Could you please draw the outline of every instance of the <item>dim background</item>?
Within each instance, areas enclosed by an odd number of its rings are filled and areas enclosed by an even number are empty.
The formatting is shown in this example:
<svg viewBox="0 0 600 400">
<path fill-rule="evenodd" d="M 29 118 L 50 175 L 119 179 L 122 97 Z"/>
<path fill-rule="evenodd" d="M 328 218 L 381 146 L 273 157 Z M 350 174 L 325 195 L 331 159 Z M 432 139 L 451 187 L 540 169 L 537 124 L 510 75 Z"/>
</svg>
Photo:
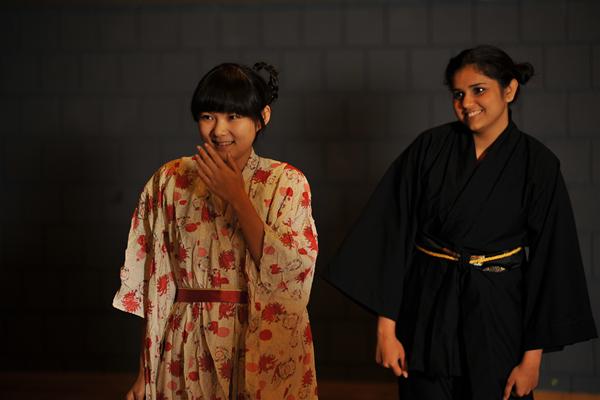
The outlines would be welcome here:
<svg viewBox="0 0 600 400">
<path fill-rule="evenodd" d="M 422 130 L 454 119 L 449 94 L 443 85 L 443 71 L 450 56 L 462 49 L 480 43 L 498 44 L 517 61 L 530 61 L 537 71 L 513 110 L 516 124 L 548 145 L 561 160 L 577 220 L 581 248 L 596 321 L 600 323 L 600 5 L 598 1 L 271 1 L 133 1 L 17 2 L 0 7 L 0 157 L 1 211 L 0 369 L 4 371 L 70 371 L 127 372 L 136 370 L 140 326 L 136 318 L 111 308 L 112 297 L 117 290 L 130 219 L 139 192 L 150 175 L 164 162 L 193 152 L 200 140 L 188 108 L 197 81 L 209 68 L 223 61 L 250 63 L 268 61 L 280 69 L 280 99 L 274 104 L 272 122 L 256 147 L 260 155 L 288 161 L 305 172 L 311 184 L 321 251 L 317 271 L 325 266 L 388 164 Z M 392 381 L 390 373 L 374 365 L 375 319 L 316 277 L 310 305 L 319 379 Z M 564 391 L 600 392 L 600 341 L 590 341 L 544 357 L 541 387 Z"/>
</svg>

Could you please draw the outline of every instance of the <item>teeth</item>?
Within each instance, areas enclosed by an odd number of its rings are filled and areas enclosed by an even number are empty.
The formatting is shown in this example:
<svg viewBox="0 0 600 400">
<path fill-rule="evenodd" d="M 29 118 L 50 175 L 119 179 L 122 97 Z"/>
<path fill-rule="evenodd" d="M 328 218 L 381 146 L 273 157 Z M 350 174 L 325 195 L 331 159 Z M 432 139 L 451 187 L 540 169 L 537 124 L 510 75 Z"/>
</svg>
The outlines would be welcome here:
<svg viewBox="0 0 600 400">
<path fill-rule="evenodd" d="M 482 111 L 483 110 L 479 110 L 470 112 L 467 113 L 468 117 L 472 117 L 481 113 Z"/>
<path fill-rule="evenodd" d="M 224 142 L 213 141 L 213 144 L 217 146 L 227 146 L 233 144 L 233 141 L 222 141 Z"/>
</svg>

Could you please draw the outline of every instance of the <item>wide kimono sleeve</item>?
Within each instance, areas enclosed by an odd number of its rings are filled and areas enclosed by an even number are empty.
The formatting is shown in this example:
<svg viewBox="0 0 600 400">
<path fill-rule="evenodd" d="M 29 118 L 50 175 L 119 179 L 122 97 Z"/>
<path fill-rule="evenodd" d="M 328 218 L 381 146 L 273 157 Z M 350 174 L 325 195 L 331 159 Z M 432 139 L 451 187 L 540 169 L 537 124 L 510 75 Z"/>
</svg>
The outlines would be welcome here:
<svg viewBox="0 0 600 400">
<path fill-rule="evenodd" d="M 164 189 L 161 183 L 161 173 L 159 170 L 145 186 L 133 215 L 128 240 L 124 263 L 120 270 L 121 285 L 113 300 L 113 306 L 118 309 L 142 317 L 146 319 L 146 330 L 144 340 L 144 353 L 146 384 L 146 392 L 149 399 L 155 399 L 156 376 L 160 355 L 160 348 L 167 319 L 173 305 L 176 290 L 164 241 Z"/>
<path fill-rule="evenodd" d="M 249 284 L 257 297 L 263 298 L 267 297 L 270 302 L 281 302 L 286 304 L 287 309 L 299 311 L 306 308 L 311 288 L 318 249 L 316 228 L 312 215 L 310 186 L 302 173 L 290 167 L 286 167 L 275 189 L 269 210 L 264 226 L 264 238 L 260 265 L 256 266 L 248 251 L 246 260 L 248 264 Z"/>
<path fill-rule="evenodd" d="M 261 199 L 269 205 L 264 225 L 264 239 L 260 264 L 256 265 L 250 253 L 246 252 L 246 268 L 249 296 L 249 327 L 246 338 L 246 383 L 248 391 L 258 398 L 275 399 L 293 397 L 301 399 L 316 399 L 316 387 L 312 338 L 306 307 L 309 299 L 318 249 L 316 228 L 312 217 L 310 188 L 306 179 L 300 171 L 286 165 L 275 185 L 271 199 Z"/>
<path fill-rule="evenodd" d="M 417 226 L 415 207 L 419 194 L 419 179 L 424 141 L 422 134 L 392 163 L 374 191 L 356 223 L 323 273 L 322 277 L 353 300 L 375 314 L 397 320 L 403 294 L 404 276 L 410 264 L 414 248 L 414 239 Z"/>
<path fill-rule="evenodd" d="M 530 251 L 528 263 L 524 269 L 524 350 L 543 349 L 547 351 L 558 350 L 566 345 L 595 338 L 597 334 L 591 310 L 572 208 L 558 160 L 552 159 L 537 162 L 538 177 L 534 175 L 528 221 Z"/>
</svg>

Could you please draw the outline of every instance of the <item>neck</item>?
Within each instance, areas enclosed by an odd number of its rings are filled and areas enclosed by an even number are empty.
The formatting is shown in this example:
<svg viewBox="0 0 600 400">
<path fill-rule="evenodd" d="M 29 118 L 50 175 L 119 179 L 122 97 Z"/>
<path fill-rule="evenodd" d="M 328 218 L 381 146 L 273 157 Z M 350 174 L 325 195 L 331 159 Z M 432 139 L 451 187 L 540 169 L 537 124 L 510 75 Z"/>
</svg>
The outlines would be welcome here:
<svg viewBox="0 0 600 400">
<path fill-rule="evenodd" d="M 252 148 L 249 152 L 241 156 L 240 158 L 236 159 L 235 160 L 236 163 L 240 171 L 243 170 L 247 163 L 249 159 L 252 152 Z"/>
</svg>

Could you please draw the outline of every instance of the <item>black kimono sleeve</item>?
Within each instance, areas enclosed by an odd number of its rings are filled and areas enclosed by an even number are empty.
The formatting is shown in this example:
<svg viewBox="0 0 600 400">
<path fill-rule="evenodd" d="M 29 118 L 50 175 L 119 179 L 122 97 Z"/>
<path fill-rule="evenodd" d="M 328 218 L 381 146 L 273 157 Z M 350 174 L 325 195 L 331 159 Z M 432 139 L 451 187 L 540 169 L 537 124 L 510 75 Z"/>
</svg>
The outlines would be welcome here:
<svg viewBox="0 0 600 400">
<path fill-rule="evenodd" d="M 539 177 L 534 177 L 532 201 L 528 217 L 528 224 L 530 243 L 530 258 L 524 272 L 525 315 L 523 344 L 525 350 L 535 349 L 558 350 L 566 345 L 595 338 L 597 334 L 591 310 L 572 208 L 557 159 L 539 161 L 537 168 Z"/>
<path fill-rule="evenodd" d="M 418 178 L 419 162 L 423 141 L 420 136 L 392 163 L 371 196 L 361 215 L 335 256 L 321 276 L 352 299 L 373 313 L 396 320 L 400 307 L 405 272 L 410 264 L 410 259 L 414 248 L 415 216 L 413 210 L 418 194 L 418 186 L 416 182 Z"/>
</svg>

